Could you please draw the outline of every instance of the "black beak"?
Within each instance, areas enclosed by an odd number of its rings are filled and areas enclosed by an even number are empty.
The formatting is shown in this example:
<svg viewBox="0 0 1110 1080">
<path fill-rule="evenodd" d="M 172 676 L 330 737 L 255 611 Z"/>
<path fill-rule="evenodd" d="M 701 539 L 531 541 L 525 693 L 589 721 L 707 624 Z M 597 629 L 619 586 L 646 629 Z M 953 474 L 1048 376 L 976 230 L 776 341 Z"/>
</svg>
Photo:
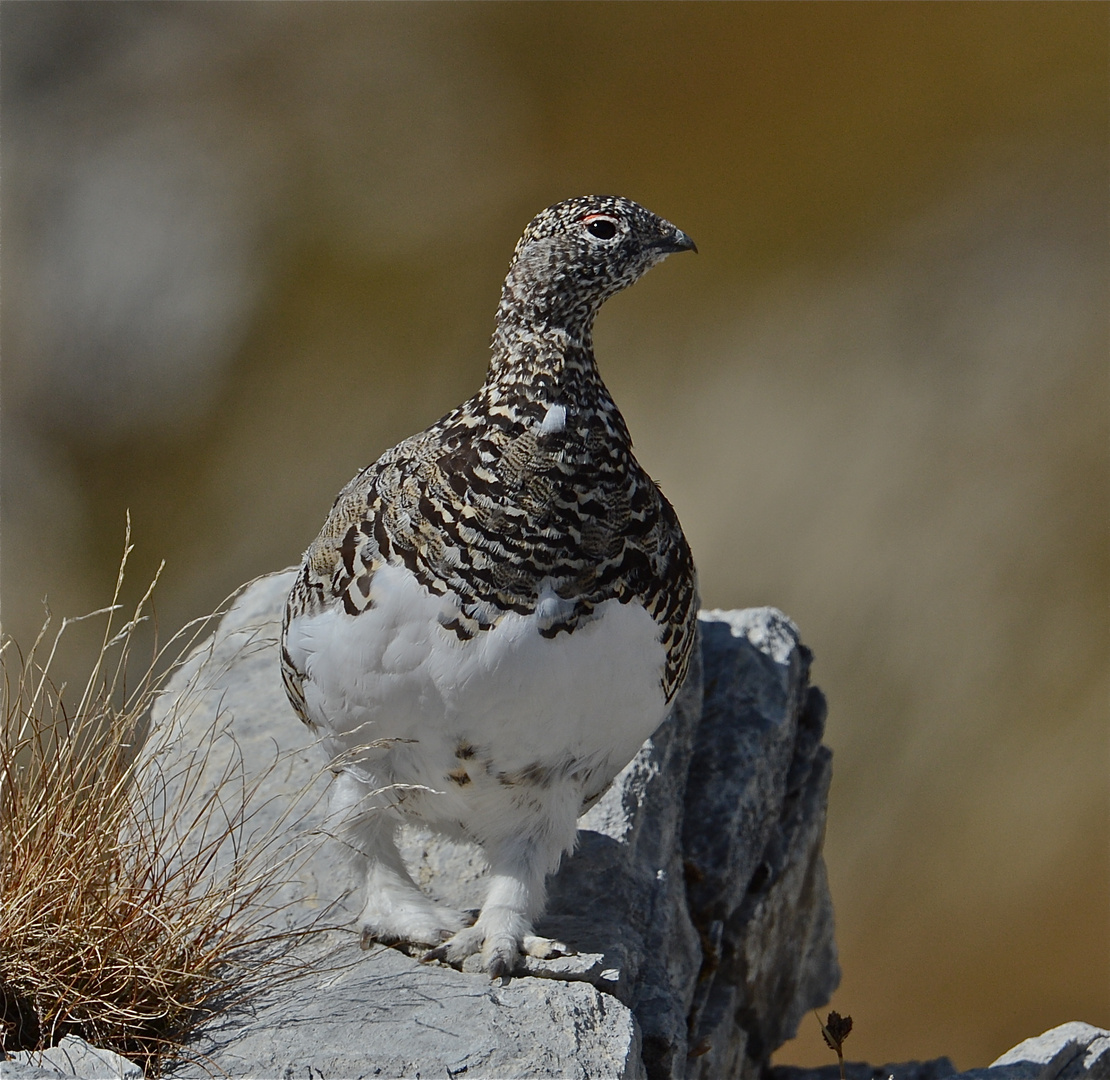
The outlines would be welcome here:
<svg viewBox="0 0 1110 1080">
<path fill-rule="evenodd" d="M 661 237 L 653 246 L 667 253 L 686 251 L 699 252 L 693 239 L 675 227 L 672 234 Z"/>
</svg>

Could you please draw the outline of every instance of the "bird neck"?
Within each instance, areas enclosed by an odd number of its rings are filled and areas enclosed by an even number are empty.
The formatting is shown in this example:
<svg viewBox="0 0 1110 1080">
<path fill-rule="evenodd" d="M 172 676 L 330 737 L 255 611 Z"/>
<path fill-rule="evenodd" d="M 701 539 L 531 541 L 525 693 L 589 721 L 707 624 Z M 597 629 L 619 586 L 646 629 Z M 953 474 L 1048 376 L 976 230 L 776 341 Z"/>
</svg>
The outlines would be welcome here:
<svg viewBox="0 0 1110 1080">
<path fill-rule="evenodd" d="M 561 403 L 586 408 L 611 405 L 611 400 L 599 374 L 593 352 L 592 337 L 593 314 L 572 326 L 563 326 L 525 317 L 517 310 L 510 319 L 500 310 L 491 345 L 493 355 L 484 387 L 496 397 L 513 396 L 548 404 Z"/>
</svg>

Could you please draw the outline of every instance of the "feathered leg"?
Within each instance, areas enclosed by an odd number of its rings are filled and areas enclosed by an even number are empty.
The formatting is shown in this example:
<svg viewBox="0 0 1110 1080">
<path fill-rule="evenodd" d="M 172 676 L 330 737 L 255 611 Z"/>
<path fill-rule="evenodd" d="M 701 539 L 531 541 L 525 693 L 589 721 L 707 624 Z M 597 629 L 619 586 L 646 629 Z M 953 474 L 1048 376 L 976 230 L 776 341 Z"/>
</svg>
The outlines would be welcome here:
<svg viewBox="0 0 1110 1080">
<path fill-rule="evenodd" d="M 396 843 L 397 821 L 370 781 L 344 770 L 335 779 L 330 798 L 329 823 L 334 834 L 348 851 L 357 872 L 365 882 L 364 906 L 358 920 L 362 947 L 367 949 L 372 942 L 438 944 L 461 930 L 470 921 L 463 914 L 438 903 L 425 895 L 412 879 L 404 864 Z"/>
</svg>

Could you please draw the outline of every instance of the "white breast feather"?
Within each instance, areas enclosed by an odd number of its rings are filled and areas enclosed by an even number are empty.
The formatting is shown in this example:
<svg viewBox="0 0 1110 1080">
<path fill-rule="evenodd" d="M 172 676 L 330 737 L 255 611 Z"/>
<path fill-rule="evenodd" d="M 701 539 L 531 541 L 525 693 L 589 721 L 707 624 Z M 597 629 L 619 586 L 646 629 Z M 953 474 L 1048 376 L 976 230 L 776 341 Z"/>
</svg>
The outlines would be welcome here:
<svg viewBox="0 0 1110 1080">
<path fill-rule="evenodd" d="M 463 642 L 436 619 L 447 602 L 426 592 L 405 567 L 385 566 L 375 574 L 370 595 L 372 607 L 354 617 L 337 608 L 292 620 L 286 642 L 295 665 L 306 674 L 303 687 L 310 716 L 328 735 L 336 753 L 379 739 L 406 739 L 418 741 L 404 757 L 422 774 L 396 779 L 442 787 L 444 771 L 457 764 L 454 752 L 461 741 L 489 751 L 498 769 L 508 772 L 540 763 L 609 758 L 615 774 L 662 721 L 666 708 L 661 683 L 664 655 L 656 622 L 640 604 L 608 600 L 596 609 L 596 619 L 547 639 L 538 631 L 565 610 L 568 602 L 545 589 L 534 614 L 507 613 L 495 627 Z"/>
</svg>

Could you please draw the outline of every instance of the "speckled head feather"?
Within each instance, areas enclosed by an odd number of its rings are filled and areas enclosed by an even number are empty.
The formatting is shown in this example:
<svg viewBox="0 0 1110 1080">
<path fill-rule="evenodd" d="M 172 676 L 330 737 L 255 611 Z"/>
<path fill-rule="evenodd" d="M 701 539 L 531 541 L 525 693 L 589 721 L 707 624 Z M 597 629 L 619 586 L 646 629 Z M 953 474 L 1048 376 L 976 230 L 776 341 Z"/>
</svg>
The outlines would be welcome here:
<svg viewBox="0 0 1110 1080">
<path fill-rule="evenodd" d="M 698 249 L 690 237 L 670 223 L 628 198 L 600 195 L 569 198 L 542 211 L 528 224 L 516 247 L 503 288 L 497 323 L 543 323 L 587 336 L 594 316 L 606 299 L 635 282 L 641 275 L 672 253 Z"/>
</svg>

